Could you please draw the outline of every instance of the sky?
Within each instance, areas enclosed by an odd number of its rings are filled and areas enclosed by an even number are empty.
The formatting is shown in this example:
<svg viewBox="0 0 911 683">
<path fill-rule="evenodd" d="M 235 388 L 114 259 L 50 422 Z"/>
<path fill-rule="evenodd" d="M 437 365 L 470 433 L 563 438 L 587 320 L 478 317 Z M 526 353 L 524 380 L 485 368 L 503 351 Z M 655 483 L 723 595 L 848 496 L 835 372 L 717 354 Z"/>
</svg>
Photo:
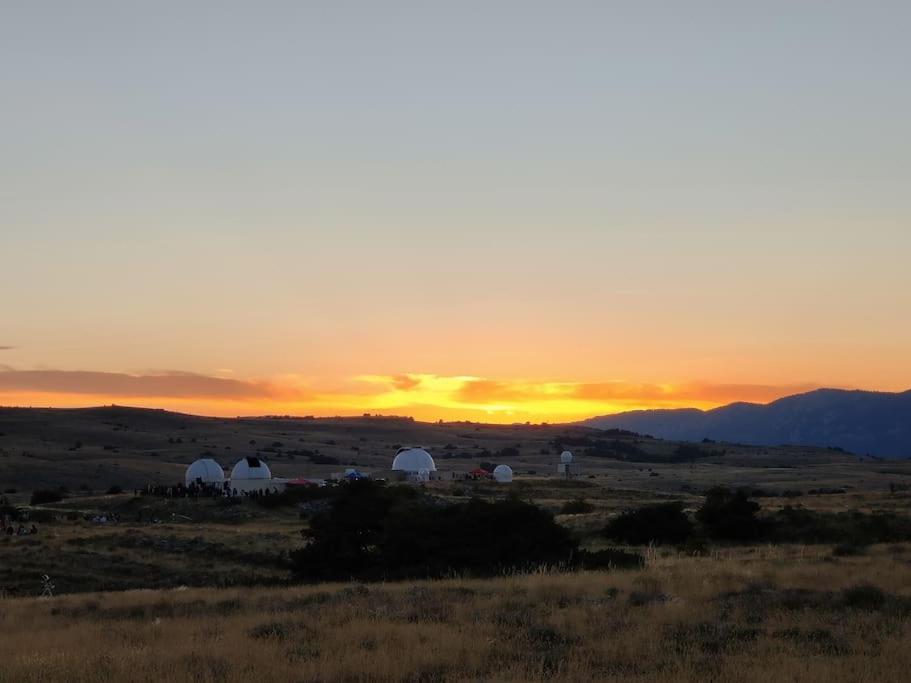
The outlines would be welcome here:
<svg viewBox="0 0 911 683">
<path fill-rule="evenodd" d="M 761 402 L 822 386 L 895 391 L 911 389 L 911 96 L 906 69 L 911 62 L 911 5 L 905 2 L 608 2 L 441 2 L 19 1 L 0 2 L 0 405 L 81 406 L 117 403 L 216 415 L 408 414 L 422 420 L 565 421 L 631 409 Z"/>
</svg>

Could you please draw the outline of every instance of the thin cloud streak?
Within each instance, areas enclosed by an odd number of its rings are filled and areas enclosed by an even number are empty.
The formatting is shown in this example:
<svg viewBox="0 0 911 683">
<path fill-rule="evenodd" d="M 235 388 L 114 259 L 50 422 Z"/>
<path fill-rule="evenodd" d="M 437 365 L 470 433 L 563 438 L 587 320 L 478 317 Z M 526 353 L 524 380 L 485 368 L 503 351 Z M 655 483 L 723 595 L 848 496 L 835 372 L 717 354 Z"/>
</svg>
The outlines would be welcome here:
<svg viewBox="0 0 911 683">
<path fill-rule="evenodd" d="M 113 397 L 131 397 L 232 400 L 243 401 L 267 399 L 289 401 L 306 399 L 310 396 L 300 389 L 263 382 L 237 380 L 183 372 L 170 372 L 142 375 L 109 372 L 46 370 L 17 370 L 7 369 L 0 372 L 0 392 L 28 392 L 87 395 Z"/>
<path fill-rule="evenodd" d="M 478 379 L 465 382 L 456 394 L 456 398 L 467 403 L 507 402 L 526 403 L 531 401 L 564 400 L 584 402 L 611 402 L 660 403 L 665 402 L 722 403 L 742 401 L 767 402 L 786 395 L 805 392 L 819 387 L 813 384 L 773 385 L 755 384 L 720 384 L 700 382 L 673 384 L 648 384 L 617 381 L 598 383 L 549 382 L 515 382 Z"/>
</svg>

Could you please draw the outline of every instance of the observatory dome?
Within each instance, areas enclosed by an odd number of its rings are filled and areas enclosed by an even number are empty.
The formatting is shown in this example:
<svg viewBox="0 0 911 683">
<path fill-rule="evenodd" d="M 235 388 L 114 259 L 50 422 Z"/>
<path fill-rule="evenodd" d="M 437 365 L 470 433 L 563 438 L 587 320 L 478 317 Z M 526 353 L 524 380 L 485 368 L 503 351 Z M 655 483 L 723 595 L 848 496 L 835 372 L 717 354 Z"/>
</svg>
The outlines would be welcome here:
<svg viewBox="0 0 911 683">
<path fill-rule="evenodd" d="M 560 460 L 561 458 L 561 463 L 567 464 L 573 462 L 574 457 L 571 451 L 566 450 L 561 453 Z"/>
<path fill-rule="evenodd" d="M 222 468 L 215 460 L 208 458 L 198 459 L 188 466 L 185 475 L 185 483 L 187 487 L 195 483 L 210 484 L 222 484 L 224 480 L 224 473 Z"/>
<path fill-rule="evenodd" d="M 507 465 L 502 464 L 495 467 L 493 471 L 493 476 L 496 481 L 500 483 L 511 483 L 513 480 L 513 471 L 511 467 Z"/>
<path fill-rule="evenodd" d="M 231 477 L 232 480 L 271 479 L 271 472 L 265 462 L 256 457 L 246 457 L 237 462 L 232 470 Z"/>
<path fill-rule="evenodd" d="M 392 470 L 397 471 L 403 471 L 416 474 L 424 470 L 431 472 L 436 471 L 436 467 L 433 459 L 429 453 L 422 448 L 402 448 L 397 452 L 392 465 Z"/>
</svg>

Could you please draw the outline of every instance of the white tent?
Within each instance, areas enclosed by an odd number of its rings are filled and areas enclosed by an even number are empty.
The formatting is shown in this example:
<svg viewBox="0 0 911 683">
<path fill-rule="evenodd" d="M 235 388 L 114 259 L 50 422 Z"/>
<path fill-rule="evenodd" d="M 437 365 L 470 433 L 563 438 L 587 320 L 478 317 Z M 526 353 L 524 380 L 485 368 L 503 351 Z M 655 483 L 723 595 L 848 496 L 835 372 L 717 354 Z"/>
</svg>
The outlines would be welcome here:
<svg viewBox="0 0 911 683">
<path fill-rule="evenodd" d="M 511 483 L 513 480 L 513 471 L 511 467 L 504 464 L 502 464 L 495 467 L 493 474 L 494 479 L 499 483 Z"/>
<path fill-rule="evenodd" d="M 413 475 L 419 475 L 423 470 L 427 470 L 427 478 L 429 478 L 429 473 L 436 471 L 436 467 L 433 458 L 427 451 L 422 448 L 415 447 L 413 448 L 403 448 L 398 451 L 394 459 L 392 466 L 392 470 L 397 471 L 403 471 Z"/>
<path fill-rule="evenodd" d="M 224 480 L 224 472 L 222 468 L 215 460 L 208 458 L 203 458 L 195 461 L 187 467 L 185 474 L 185 483 L 188 488 L 191 484 L 214 485 L 221 485 Z"/>
</svg>

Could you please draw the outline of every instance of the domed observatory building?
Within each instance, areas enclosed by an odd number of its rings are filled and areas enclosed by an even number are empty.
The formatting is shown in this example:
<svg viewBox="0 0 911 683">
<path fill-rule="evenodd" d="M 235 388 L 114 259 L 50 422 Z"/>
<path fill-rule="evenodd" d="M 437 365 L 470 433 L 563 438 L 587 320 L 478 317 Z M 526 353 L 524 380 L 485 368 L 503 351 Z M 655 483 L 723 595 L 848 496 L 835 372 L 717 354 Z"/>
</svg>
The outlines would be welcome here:
<svg viewBox="0 0 911 683">
<path fill-rule="evenodd" d="M 438 471 L 434 460 L 428 451 L 420 447 L 405 447 L 398 450 L 392 464 L 391 475 L 394 478 L 412 481 L 427 481 L 450 477 L 445 477 Z"/>
<path fill-rule="evenodd" d="M 430 481 L 432 472 L 436 472 L 436 465 L 431 455 L 425 449 L 418 447 L 407 447 L 398 449 L 392 465 L 392 472 L 399 473 L 399 477 L 413 481 Z"/>
<path fill-rule="evenodd" d="M 495 481 L 499 483 L 512 483 L 513 479 L 513 469 L 508 465 L 502 464 L 495 467 L 492 474 Z"/>
<path fill-rule="evenodd" d="M 188 487 L 194 485 L 198 487 L 215 488 L 221 488 L 225 479 L 223 468 L 215 460 L 208 458 L 203 458 L 195 461 L 187 467 L 185 474 L 185 485 Z"/>
<path fill-rule="evenodd" d="M 232 470 L 230 480 L 230 489 L 232 494 L 239 495 L 246 492 L 275 492 L 279 490 L 279 482 L 273 479 L 271 471 L 265 462 L 257 457 L 251 456 L 242 459 L 236 463 Z"/>
</svg>

